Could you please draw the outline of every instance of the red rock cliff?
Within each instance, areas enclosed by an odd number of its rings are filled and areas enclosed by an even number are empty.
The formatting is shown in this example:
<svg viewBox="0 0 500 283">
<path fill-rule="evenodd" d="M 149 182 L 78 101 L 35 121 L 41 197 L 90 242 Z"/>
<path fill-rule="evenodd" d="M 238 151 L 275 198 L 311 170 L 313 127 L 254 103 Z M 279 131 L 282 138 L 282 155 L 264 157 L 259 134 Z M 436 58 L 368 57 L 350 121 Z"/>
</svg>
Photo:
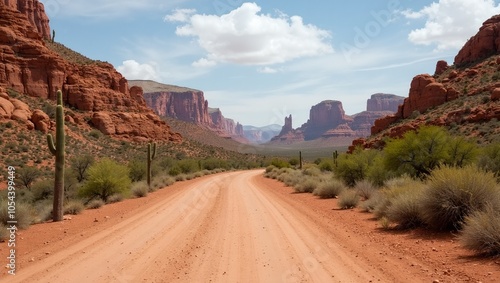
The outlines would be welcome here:
<svg viewBox="0 0 500 283">
<path fill-rule="evenodd" d="M 320 137 L 326 132 L 337 127 L 342 124 L 346 124 L 352 121 L 352 118 L 346 115 L 341 102 L 332 100 L 328 100 L 320 103 L 312 107 L 310 111 L 310 117 L 306 124 L 301 127 L 303 129 L 305 140 L 312 140 Z"/>
<path fill-rule="evenodd" d="M 49 23 L 49 19 L 45 12 L 44 5 L 37 0 L 2 0 L 2 2 L 13 10 L 16 10 L 23 14 L 28 20 L 31 26 L 35 27 L 41 37 L 47 39 L 51 39 L 51 31 Z"/>
<path fill-rule="evenodd" d="M 384 111 L 397 112 L 399 106 L 404 102 L 404 97 L 399 96 L 392 94 L 377 93 L 372 95 L 370 99 L 367 100 L 367 111 Z"/>
<path fill-rule="evenodd" d="M 0 5 L 0 86 L 9 89 L 31 96 L 54 100 L 56 90 L 62 89 L 64 104 L 86 112 L 91 124 L 106 134 L 120 138 L 138 140 L 180 140 L 180 136 L 171 132 L 168 126 L 147 107 L 141 95 L 137 95 L 138 90 L 130 93 L 127 80 L 108 63 L 97 62 L 85 65 L 70 63 L 48 48 L 42 39 L 36 27 L 31 24 L 23 13 L 13 8 L 13 1 L 2 1 Z M 26 5 L 17 5 L 28 12 L 32 7 L 41 7 L 39 1 L 17 1 Z"/>
</svg>

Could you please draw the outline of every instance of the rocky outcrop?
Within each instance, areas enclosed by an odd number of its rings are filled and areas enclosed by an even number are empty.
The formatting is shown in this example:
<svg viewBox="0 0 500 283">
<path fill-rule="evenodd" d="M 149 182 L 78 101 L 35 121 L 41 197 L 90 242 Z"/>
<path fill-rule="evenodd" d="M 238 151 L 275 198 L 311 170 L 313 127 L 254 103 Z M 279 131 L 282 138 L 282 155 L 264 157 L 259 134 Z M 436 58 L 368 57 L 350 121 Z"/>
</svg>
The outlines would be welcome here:
<svg viewBox="0 0 500 283">
<path fill-rule="evenodd" d="M 370 99 L 367 100 L 367 111 L 382 111 L 397 112 L 398 108 L 399 105 L 403 103 L 404 99 L 404 97 L 399 96 L 392 94 L 376 93 L 378 94 L 373 94 Z"/>
<path fill-rule="evenodd" d="M 211 118 L 208 111 L 208 101 L 205 100 L 203 92 L 187 91 L 185 92 L 164 92 L 144 93 L 144 98 L 147 104 L 154 112 L 163 117 L 170 117 L 184 121 L 202 125 L 211 125 Z"/>
<path fill-rule="evenodd" d="M 333 129 L 342 124 L 350 123 L 352 121 L 352 117 L 346 116 L 341 102 L 332 100 L 328 100 L 320 103 L 312 107 L 310 111 L 310 117 L 308 121 L 301 127 L 304 133 L 305 140 L 311 140 L 316 139 L 320 137 L 329 130 Z"/>
<path fill-rule="evenodd" d="M 143 97 L 147 105 L 156 113 L 162 117 L 168 117 L 196 124 L 216 132 L 220 136 L 246 142 L 242 126 L 231 119 L 225 118 L 219 108 L 210 108 L 206 99 L 202 91 L 189 88 L 163 84 L 152 81 L 144 80 L 133 80 L 129 82 L 132 85 L 131 92 L 134 87 L 139 87 L 144 90 Z"/>
<path fill-rule="evenodd" d="M 5 5 L 13 10 L 18 11 L 26 17 L 32 27 L 36 29 L 40 37 L 47 39 L 51 39 L 51 31 L 49 23 L 49 19 L 45 12 L 44 5 L 37 0 L 2 0 L 0 3 L 3 2 Z"/>
<path fill-rule="evenodd" d="M 484 22 L 478 33 L 474 36 L 470 38 L 464 46 L 459 52 L 455 58 L 454 63 L 455 65 L 460 66 L 480 60 L 492 55 L 500 53 L 500 15 L 496 15 Z"/>
<path fill-rule="evenodd" d="M 160 120 L 147 106 L 143 101 L 131 95 L 127 80 L 108 63 L 98 62 L 82 65 L 67 61 L 47 47 L 36 27 L 32 25 L 22 13 L 23 9 L 30 12 L 31 8 L 41 4 L 37 1 L 17 1 L 27 5 L 17 5 L 19 11 L 13 9 L 13 1 L 1 1 L 0 6 L 0 80 L 0 86 L 23 95 L 54 100 L 56 91 L 61 88 L 65 106 L 84 111 L 83 116 L 76 121 L 82 126 L 89 126 L 85 121 L 92 120 L 94 116 L 103 116 L 108 115 L 107 126 L 103 127 L 99 119 L 95 119 L 91 124 L 99 128 L 104 129 L 116 138 L 134 140 L 150 139 L 168 141 L 180 141 L 180 136 L 171 132 L 169 126 Z M 134 115 L 133 125 L 121 125 L 126 122 L 125 115 Z M 118 130 L 110 131 L 110 123 L 114 124 Z"/>
<path fill-rule="evenodd" d="M 441 60 L 437 62 L 436 67 L 435 74 L 433 75 L 437 76 L 441 75 L 443 73 L 447 70 L 448 70 L 449 66 L 447 62 L 443 60 Z"/>
</svg>

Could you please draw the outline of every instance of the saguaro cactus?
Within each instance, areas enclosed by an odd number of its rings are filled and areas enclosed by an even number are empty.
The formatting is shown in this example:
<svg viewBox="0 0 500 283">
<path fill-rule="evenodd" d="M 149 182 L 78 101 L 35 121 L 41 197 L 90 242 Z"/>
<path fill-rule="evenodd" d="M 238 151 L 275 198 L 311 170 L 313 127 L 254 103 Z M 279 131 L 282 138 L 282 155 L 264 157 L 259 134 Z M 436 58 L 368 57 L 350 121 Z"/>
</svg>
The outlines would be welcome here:
<svg viewBox="0 0 500 283">
<path fill-rule="evenodd" d="M 151 165 L 152 161 L 155 157 L 156 153 L 156 149 L 157 145 L 156 143 L 151 144 L 151 143 L 148 144 L 147 159 L 147 183 L 149 188 L 151 185 Z"/>
<path fill-rule="evenodd" d="M 55 177 L 54 188 L 53 211 L 53 221 L 63 221 L 63 211 L 64 189 L 64 177 L 65 155 L 65 143 L 64 120 L 64 111 L 62 103 L 62 93 L 59 89 L 57 93 L 56 122 L 56 145 L 51 134 L 47 134 L 47 141 L 50 152 L 55 156 Z"/>
<path fill-rule="evenodd" d="M 302 170 L 302 153 L 303 152 L 299 151 L 299 169 Z"/>
<path fill-rule="evenodd" d="M 333 162 L 335 167 L 339 166 L 338 165 L 337 161 L 338 157 L 338 152 L 337 150 L 333 152 Z"/>
</svg>

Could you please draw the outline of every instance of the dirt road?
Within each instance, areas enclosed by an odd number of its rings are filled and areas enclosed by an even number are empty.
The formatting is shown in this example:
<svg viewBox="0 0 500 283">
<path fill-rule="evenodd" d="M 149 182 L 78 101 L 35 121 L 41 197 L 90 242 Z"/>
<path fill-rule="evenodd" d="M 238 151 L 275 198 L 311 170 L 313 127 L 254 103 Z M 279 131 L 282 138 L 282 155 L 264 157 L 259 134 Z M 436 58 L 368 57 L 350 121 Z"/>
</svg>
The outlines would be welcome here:
<svg viewBox="0 0 500 283">
<path fill-rule="evenodd" d="M 330 222 L 327 218 L 319 217 L 309 208 L 295 206 L 277 193 L 262 184 L 262 171 L 234 172 L 205 177 L 189 182 L 177 189 L 165 193 L 169 188 L 162 190 L 163 196 L 145 205 L 103 230 L 98 230 L 79 240 L 67 239 L 68 243 L 63 249 L 49 253 L 41 259 L 26 264 L 13 276 L 8 277 L 8 282 L 325 282 L 431 282 L 427 276 L 415 277 L 415 273 L 409 272 L 409 266 L 414 263 L 425 267 L 425 263 L 413 258 L 407 260 L 384 255 L 380 250 L 369 248 L 367 243 L 356 242 L 355 235 Z"/>
</svg>

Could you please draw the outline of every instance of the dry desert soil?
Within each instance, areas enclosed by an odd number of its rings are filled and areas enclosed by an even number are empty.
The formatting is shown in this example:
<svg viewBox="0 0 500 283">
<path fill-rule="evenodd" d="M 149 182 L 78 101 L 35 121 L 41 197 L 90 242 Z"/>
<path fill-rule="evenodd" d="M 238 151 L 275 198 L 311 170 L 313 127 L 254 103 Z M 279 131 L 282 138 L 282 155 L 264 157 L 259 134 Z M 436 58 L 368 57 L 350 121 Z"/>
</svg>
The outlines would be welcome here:
<svg viewBox="0 0 500 283">
<path fill-rule="evenodd" d="M 62 222 L 38 224 L 17 233 L 16 275 L 8 275 L 6 267 L 0 276 L 0 282 L 313 282 L 500 282 L 500 258 L 479 258 L 461 247 L 452 233 L 434 233 L 424 230 L 398 231 L 382 229 L 372 215 L 358 210 L 338 210 L 335 199 L 323 200 L 308 194 L 294 194 L 293 190 L 276 181 L 264 178 L 262 169 L 218 174 L 178 183 L 139 199 L 130 199 L 94 210 L 87 210 Z M 7 244 L 0 243 L 1 260 L 7 261 Z"/>
</svg>

